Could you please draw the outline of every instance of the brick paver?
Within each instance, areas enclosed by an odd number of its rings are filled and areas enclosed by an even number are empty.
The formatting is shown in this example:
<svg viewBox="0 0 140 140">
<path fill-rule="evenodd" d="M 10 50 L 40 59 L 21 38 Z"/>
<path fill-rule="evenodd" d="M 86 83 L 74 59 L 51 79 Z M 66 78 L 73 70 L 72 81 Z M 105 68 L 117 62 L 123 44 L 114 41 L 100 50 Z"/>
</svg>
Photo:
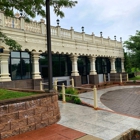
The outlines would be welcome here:
<svg viewBox="0 0 140 140">
<path fill-rule="evenodd" d="M 128 89 L 124 88 L 126 89 L 121 89 L 113 91 L 110 91 L 106 93 L 101 96 L 101 102 L 108 107 L 116 112 L 124 114 L 131 116 L 138 117 L 140 117 L 140 88 L 126 88 Z"/>
<path fill-rule="evenodd" d="M 70 128 L 63 126 L 59 124 L 56 124 L 40 129 L 28 132 L 16 136 L 10 137 L 6 139 L 3 140 L 75 140 L 82 137 L 86 135 L 86 134 L 79 131 L 74 130 Z"/>
</svg>

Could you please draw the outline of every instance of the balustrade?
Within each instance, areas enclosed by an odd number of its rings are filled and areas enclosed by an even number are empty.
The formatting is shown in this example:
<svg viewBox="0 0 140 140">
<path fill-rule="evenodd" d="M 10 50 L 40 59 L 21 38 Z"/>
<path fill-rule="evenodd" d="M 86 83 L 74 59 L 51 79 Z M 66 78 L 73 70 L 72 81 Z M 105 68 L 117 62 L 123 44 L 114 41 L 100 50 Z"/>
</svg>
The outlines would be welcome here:
<svg viewBox="0 0 140 140">
<path fill-rule="evenodd" d="M 56 27 L 52 26 L 51 27 L 51 34 L 52 36 L 56 36 L 60 38 L 69 38 L 69 39 L 82 41 L 89 42 L 101 46 L 115 48 L 113 47 L 118 47 L 122 48 L 122 42 L 116 41 L 117 40 L 112 40 L 100 37 L 94 36 L 94 34 L 90 35 L 84 33 L 76 32 L 75 32 L 72 27 L 71 30 L 64 29 L 59 26 Z M 33 21 L 29 22 L 25 22 L 24 18 L 22 17 L 15 17 L 17 18 L 8 17 L 4 16 L 4 13 L 0 12 L 0 26 L 19 29 L 26 31 L 31 32 L 42 34 L 46 34 L 46 28 L 45 21 L 41 19 L 41 21 L 39 22 Z"/>
</svg>

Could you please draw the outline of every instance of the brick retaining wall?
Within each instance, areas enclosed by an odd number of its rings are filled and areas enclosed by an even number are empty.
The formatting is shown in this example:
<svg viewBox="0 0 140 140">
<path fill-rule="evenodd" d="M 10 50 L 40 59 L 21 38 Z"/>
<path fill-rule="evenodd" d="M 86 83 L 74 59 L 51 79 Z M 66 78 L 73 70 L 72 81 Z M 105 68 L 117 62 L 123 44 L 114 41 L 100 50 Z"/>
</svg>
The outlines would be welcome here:
<svg viewBox="0 0 140 140">
<path fill-rule="evenodd" d="M 55 94 L 50 93 L 52 94 L 42 93 L 44 94 L 34 95 L 29 97 L 19 98 L 17 99 L 0 101 L 0 140 L 4 139 L 5 138 L 20 134 L 25 133 L 25 132 L 37 129 L 42 128 L 55 123 L 60 120 L 60 113 L 58 103 L 58 96 Z"/>
</svg>

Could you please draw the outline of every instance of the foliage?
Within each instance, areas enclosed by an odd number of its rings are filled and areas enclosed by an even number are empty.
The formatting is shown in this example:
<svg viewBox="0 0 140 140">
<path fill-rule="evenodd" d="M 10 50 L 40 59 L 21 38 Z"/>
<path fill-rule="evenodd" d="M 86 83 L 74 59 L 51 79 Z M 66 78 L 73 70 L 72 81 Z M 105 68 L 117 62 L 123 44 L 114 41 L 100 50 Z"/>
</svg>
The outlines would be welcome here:
<svg viewBox="0 0 140 140">
<path fill-rule="evenodd" d="M 43 17 L 46 17 L 46 13 L 44 8 L 47 0 L 0 0 L 0 11 L 4 11 L 4 14 L 7 16 L 14 17 L 14 10 L 19 11 L 22 17 L 23 15 L 26 21 L 30 21 L 30 17 L 33 18 L 34 18 L 39 15 Z M 61 9 L 64 7 L 69 8 L 71 8 L 77 4 L 77 1 L 69 0 L 50 0 L 50 6 L 53 6 L 54 11 L 57 16 L 64 17 L 64 13 Z M 9 38 L 1 32 L 0 33 L 0 37 L 2 37 L 4 38 L 3 41 L 6 45 L 9 45 L 12 50 L 19 50 L 21 49 L 21 45 L 19 44 L 14 40 Z"/>
<path fill-rule="evenodd" d="M 66 95 L 66 102 L 73 102 L 73 103 L 80 104 L 81 103 L 81 100 L 79 98 L 77 94 L 78 94 L 78 91 L 76 89 L 73 89 L 73 88 L 67 88 L 65 91 L 65 93 L 70 95 Z M 62 99 L 62 93 L 59 95 L 59 99 Z M 74 96 L 71 96 L 71 95 L 74 95 Z M 61 91 L 62 92 L 62 91 Z"/>
<path fill-rule="evenodd" d="M 130 57 L 128 53 L 124 52 L 124 61 L 125 59 L 124 64 L 125 70 L 127 73 L 131 73 L 131 69 L 132 65 L 131 67 L 131 61 Z"/>
<path fill-rule="evenodd" d="M 14 98 L 18 98 L 22 97 L 29 96 L 36 94 L 37 93 L 31 93 L 21 92 L 8 90 L 4 89 L 0 89 L 0 100 L 2 100 Z"/>
<path fill-rule="evenodd" d="M 38 15 L 43 16 L 41 17 L 45 17 L 46 15 L 45 9 L 44 8 L 46 4 L 46 1 L 48 0 L 1 0 L 0 3 L 0 11 L 4 11 L 5 15 L 8 16 L 14 16 L 14 9 L 21 12 L 24 17 L 27 18 L 30 16 L 30 17 L 34 18 Z M 57 16 L 64 17 L 64 13 L 61 9 L 64 7 L 69 8 L 71 8 L 77 4 L 77 1 L 69 0 L 50 0 L 50 6 L 53 6 L 54 11 Z"/>
<path fill-rule="evenodd" d="M 136 34 L 134 36 L 130 36 L 130 38 L 126 41 L 124 43 L 124 47 L 126 47 L 130 52 L 129 56 L 130 55 L 131 66 L 136 68 L 140 68 L 140 56 L 139 58 L 140 54 L 140 31 L 136 31 Z"/>
<path fill-rule="evenodd" d="M 21 50 L 21 48 L 22 46 L 14 40 L 6 36 L 4 33 L 0 32 L 0 38 L 2 39 L 2 43 L 3 42 L 7 45 L 11 47 L 8 49 L 17 50 Z"/>
<path fill-rule="evenodd" d="M 129 78 L 129 80 L 140 80 L 140 75 L 138 75 L 132 78 Z"/>
</svg>

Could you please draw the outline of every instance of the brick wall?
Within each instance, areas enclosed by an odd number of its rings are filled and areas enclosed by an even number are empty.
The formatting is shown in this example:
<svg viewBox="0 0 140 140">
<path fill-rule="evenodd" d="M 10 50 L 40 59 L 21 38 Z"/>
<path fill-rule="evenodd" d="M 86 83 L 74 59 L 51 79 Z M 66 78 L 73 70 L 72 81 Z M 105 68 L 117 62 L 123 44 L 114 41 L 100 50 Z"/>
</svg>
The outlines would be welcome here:
<svg viewBox="0 0 140 140">
<path fill-rule="evenodd" d="M 11 100 L 0 101 L 0 140 L 4 139 L 5 138 L 20 134 L 25 133 L 25 132 L 37 129 L 42 128 L 55 123 L 60 120 L 60 113 L 58 103 L 58 97 L 56 94 L 52 94 L 42 93 L 44 94 L 36 95 L 24 98 Z"/>
</svg>

